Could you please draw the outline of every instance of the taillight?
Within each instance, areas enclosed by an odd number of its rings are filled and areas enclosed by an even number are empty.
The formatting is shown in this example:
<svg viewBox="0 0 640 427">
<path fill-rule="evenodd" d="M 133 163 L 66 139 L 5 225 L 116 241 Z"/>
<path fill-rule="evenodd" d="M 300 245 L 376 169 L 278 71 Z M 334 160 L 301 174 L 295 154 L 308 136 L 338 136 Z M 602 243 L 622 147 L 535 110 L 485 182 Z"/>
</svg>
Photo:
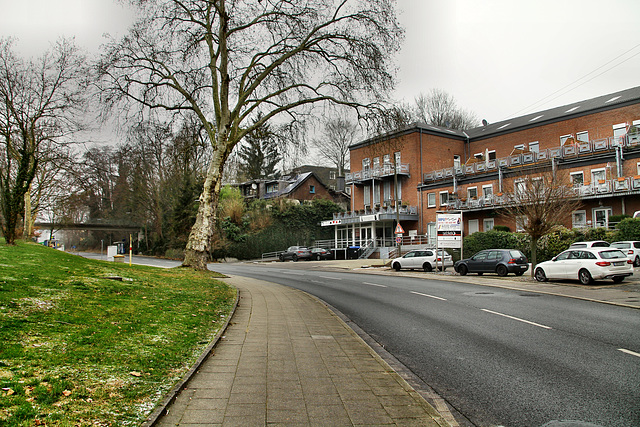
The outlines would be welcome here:
<svg viewBox="0 0 640 427">
<path fill-rule="evenodd" d="M 515 264 L 517 263 L 516 259 L 513 259 L 513 258 L 509 260 L 508 263 L 509 264 Z"/>
<path fill-rule="evenodd" d="M 441 258 L 436 258 L 438 259 L 435 261 L 439 262 L 443 260 Z"/>
<path fill-rule="evenodd" d="M 627 261 L 628 264 L 633 264 L 633 261 L 629 259 Z"/>
<path fill-rule="evenodd" d="M 634 249 L 633 251 L 632 249 L 628 251 L 629 256 L 630 255 L 633 255 L 634 253 Z"/>
<path fill-rule="evenodd" d="M 595 263 L 595 264 L 602 267 L 606 267 L 611 265 L 611 263 L 607 261 L 599 261 Z"/>
</svg>

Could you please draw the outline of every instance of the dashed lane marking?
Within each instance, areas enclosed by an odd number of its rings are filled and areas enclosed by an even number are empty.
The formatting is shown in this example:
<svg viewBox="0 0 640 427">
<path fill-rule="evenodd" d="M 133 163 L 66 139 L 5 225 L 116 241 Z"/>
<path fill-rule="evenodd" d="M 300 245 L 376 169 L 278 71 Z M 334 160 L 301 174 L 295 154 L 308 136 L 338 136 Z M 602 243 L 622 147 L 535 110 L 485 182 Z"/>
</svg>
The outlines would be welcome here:
<svg viewBox="0 0 640 427">
<path fill-rule="evenodd" d="M 552 329 L 551 327 L 543 325 L 523 319 L 505 314 L 486 309 L 480 309 L 483 311 L 493 314 L 508 318 L 514 320 L 518 321 L 532 325 L 542 328 L 547 329 Z"/>
<path fill-rule="evenodd" d="M 430 298 L 445 301 L 447 301 L 447 299 L 435 296 L 422 293 L 411 291 L 411 293 L 418 295 L 424 296 Z"/>
<path fill-rule="evenodd" d="M 376 286 L 377 287 L 382 287 L 386 288 L 388 286 L 384 285 L 378 284 L 366 282 L 363 282 L 364 285 Z"/>
<path fill-rule="evenodd" d="M 634 352 L 633 351 L 622 348 L 619 348 L 618 350 L 624 353 L 638 357 L 640 357 L 640 353 Z"/>
</svg>

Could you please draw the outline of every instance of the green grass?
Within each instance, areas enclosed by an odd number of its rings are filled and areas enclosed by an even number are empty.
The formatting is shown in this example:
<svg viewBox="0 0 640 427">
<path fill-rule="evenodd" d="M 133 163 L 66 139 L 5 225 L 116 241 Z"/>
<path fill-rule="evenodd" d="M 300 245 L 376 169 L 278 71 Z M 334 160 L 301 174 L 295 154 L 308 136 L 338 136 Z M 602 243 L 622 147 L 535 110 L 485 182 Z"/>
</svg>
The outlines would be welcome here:
<svg viewBox="0 0 640 427">
<path fill-rule="evenodd" d="M 217 280 L 215 273 L 176 269 L 169 270 L 89 260 L 38 245 L 21 243 L 15 246 L 8 246 L 0 239 L 0 425 L 19 426 L 138 425 L 189 368 L 229 316 L 236 294 L 234 289 Z M 107 276 L 121 276 L 123 281 L 109 280 Z"/>
</svg>

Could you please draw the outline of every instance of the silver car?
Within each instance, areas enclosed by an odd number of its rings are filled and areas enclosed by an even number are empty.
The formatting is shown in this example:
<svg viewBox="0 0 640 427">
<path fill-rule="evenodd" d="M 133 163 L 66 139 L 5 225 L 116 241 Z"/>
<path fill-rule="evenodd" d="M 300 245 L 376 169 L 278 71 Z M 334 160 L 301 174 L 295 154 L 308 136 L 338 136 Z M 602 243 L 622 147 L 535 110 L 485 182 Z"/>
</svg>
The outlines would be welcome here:
<svg viewBox="0 0 640 427">
<path fill-rule="evenodd" d="M 411 269 L 409 270 L 420 269 L 427 272 L 432 271 L 436 266 L 440 270 L 445 269 L 453 265 L 451 256 L 443 250 L 438 250 L 439 257 L 437 257 L 434 249 L 421 249 L 409 251 L 401 257 L 394 259 L 391 263 L 391 267 L 397 271 L 404 269 Z M 443 264 L 443 256 L 444 258 L 444 267 Z"/>
<path fill-rule="evenodd" d="M 627 277 L 633 275 L 633 268 L 632 261 L 628 259 L 626 254 L 619 249 L 602 247 L 586 248 L 569 249 L 559 254 L 551 260 L 543 262 L 537 265 L 534 272 L 535 280 L 542 282 L 552 279 L 569 279 L 578 280 L 584 285 L 590 285 L 594 280 L 607 279 L 612 279 L 614 283 L 620 283 Z"/>
</svg>

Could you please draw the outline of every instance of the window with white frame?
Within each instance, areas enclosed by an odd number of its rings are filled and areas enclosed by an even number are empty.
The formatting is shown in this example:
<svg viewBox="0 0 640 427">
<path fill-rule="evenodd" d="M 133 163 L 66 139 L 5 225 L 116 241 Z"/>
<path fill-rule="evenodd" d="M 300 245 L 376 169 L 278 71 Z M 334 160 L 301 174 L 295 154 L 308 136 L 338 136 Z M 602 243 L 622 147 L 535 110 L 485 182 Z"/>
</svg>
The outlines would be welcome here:
<svg viewBox="0 0 640 427">
<path fill-rule="evenodd" d="M 440 206 L 444 206 L 448 205 L 449 197 L 449 192 L 447 191 L 442 191 L 439 193 L 440 199 Z"/>
<path fill-rule="evenodd" d="M 334 171 L 330 171 L 329 174 L 329 179 L 331 180 L 335 180 L 336 178 L 336 172 Z"/>
<path fill-rule="evenodd" d="M 577 172 L 571 172 L 570 175 L 570 179 L 573 187 L 583 186 L 584 182 L 584 174 L 581 170 Z"/>
<path fill-rule="evenodd" d="M 346 193 L 349 195 L 351 195 L 351 187 L 349 186 L 345 188 Z"/>
<path fill-rule="evenodd" d="M 370 168 L 371 161 L 370 158 L 366 158 L 362 160 L 362 165 L 363 171 L 368 171 Z"/>
<path fill-rule="evenodd" d="M 516 219 L 516 232 L 523 232 L 525 231 L 525 227 L 528 221 L 528 219 L 524 216 L 517 216 Z"/>
<path fill-rule="evenodd" d="M 494 150 L 488 150 L 487 153 L 487 160 L 495 160 L 496 158 L 496 151 Z"/>
<path fill-rule="evenodd" d="M 373 201 L 374 205 L 379 206 L 380 204 L 380 192 L 381 190 L 380 186 L 374 186 L 373 189 Z"/>
<path fill-rule="evenodd" d="M 540 196 L 543 195 L 544 191 L 544 180 L 540 177 L 535 177 L 531 179 L 531 183 L 532 189 L 537 194 Z"/>
<path fill-rule="evenodd" d="M 468 231 L 469 235 L 479 231 L 479 220 L 477 219 L 473 219 L 468 221 Z"/>
<path fill-rule="evenodd" d="M 461 165 L 461 159 L 460 155 L 454 155 L 453 158 L 453 163 L 455 168 L 459 168 Z"/>
<path fill-rule="evenodd" d="M 364 205 L 366 206 L 370 206 L 371 202 L 371 187 L 369 186 L 364 186 L 364 190 L 363 188 L 364 194 L 363 198 L 364 200 Z"/>
<path fill-rule="evenodd" d="M 436 207 L 436 194 L 434 193 L 428 193 L 427 196 L 427 206 L 428 208 L 432 208 Z"/>
<path fill-rule="evenodd" d="M 576 135 L 576 140 L 578 141 L 585 142 L 589 142 L 589 135 L 588 131 L 584 131 L 582 132 L 578 132 Z"/>
<path fill-rule="evenodd" d="M 482 195 L 485 199 L 490 198 L 493 194 L 493 185 L 491 184 L 487 184 L 489 185 L 483 185 L 482 188 Z"/>
<path fill-rule="evenodd" d="M 517 180 L 519 181 L 515 181 L 514 185 L 515 195 L 518 197 L 522 197 L 525 195 L 526 191 L 526 182 L 523 180 Z"/>
<path fill-rule="evenodd" d="M 560 142 L 561 146 L 564 146 L 566 142 L 569 138 L 573 138 L 573 136 L 572 134 L 568 134 L 560 137 Z"/>
<path fill-rule="evenodd" d="M 529 151 L 532 152 L 539 153 L 539 141 L 533 141 L 535 142 L 531 142 L 527 145 L 529 145 Z"/>
<path fill-rule="evenodd" d="M 388 154 L 384 154 L 383 157 L 383 164 L 388 164 L 392 163 L 390 161 L 390 155 Z"/>
<path fill-rule="evenodd" d="M 587 223 L 586 216 L 586 211 L 584 210 L 579 210 L 572 212 L 572 228 L 586 227 Z"/>
<path fill-rule="evenodd" d="M 478 196 L 477 187 L 471 187 L 467 188 L 467 197 L 469 200 L 474 199 L 476 199 Z"/>
<path fill-rule="evenodd" d="M 374 169 L 378 169 L 380 166 L 380 159 L 379 157 L 375 157 L 373 160 L 373 167 Z"/>
<path fill-rule="evenodd" d="M 596 185 L 600 183 L 600 181 L 604 182 L 606 178 L 606 170 L 605 168 L 601 168 L 599 169 L 592 169 L 591 172 L 592 184 Z"/>
<path fill-rule="evenodd" d="M 483 231 L 487 232 L 488 231 L 492 230 L 494 227 L 494 219 L 492 218 L 486 218 L 484 219 L 483 220 Z"/>
<path fill-rule="evenodd" d="M 383 185 L 383 199 L 385 203 L 389 203 L 391 199 L 391 181 L 385 181 Z"/>
<path fill-rule="evenodd" d="M 613 134 L 614 142 L 617 142 L 621 140 L 626 134 L 626 123 L 621 123 L 613 125 Z"/>
<path fill-rule="evenodd" d="M 640 175 L 640 162 L 638 162 L 637 165 L 637 175 Z"/>
</svg>

